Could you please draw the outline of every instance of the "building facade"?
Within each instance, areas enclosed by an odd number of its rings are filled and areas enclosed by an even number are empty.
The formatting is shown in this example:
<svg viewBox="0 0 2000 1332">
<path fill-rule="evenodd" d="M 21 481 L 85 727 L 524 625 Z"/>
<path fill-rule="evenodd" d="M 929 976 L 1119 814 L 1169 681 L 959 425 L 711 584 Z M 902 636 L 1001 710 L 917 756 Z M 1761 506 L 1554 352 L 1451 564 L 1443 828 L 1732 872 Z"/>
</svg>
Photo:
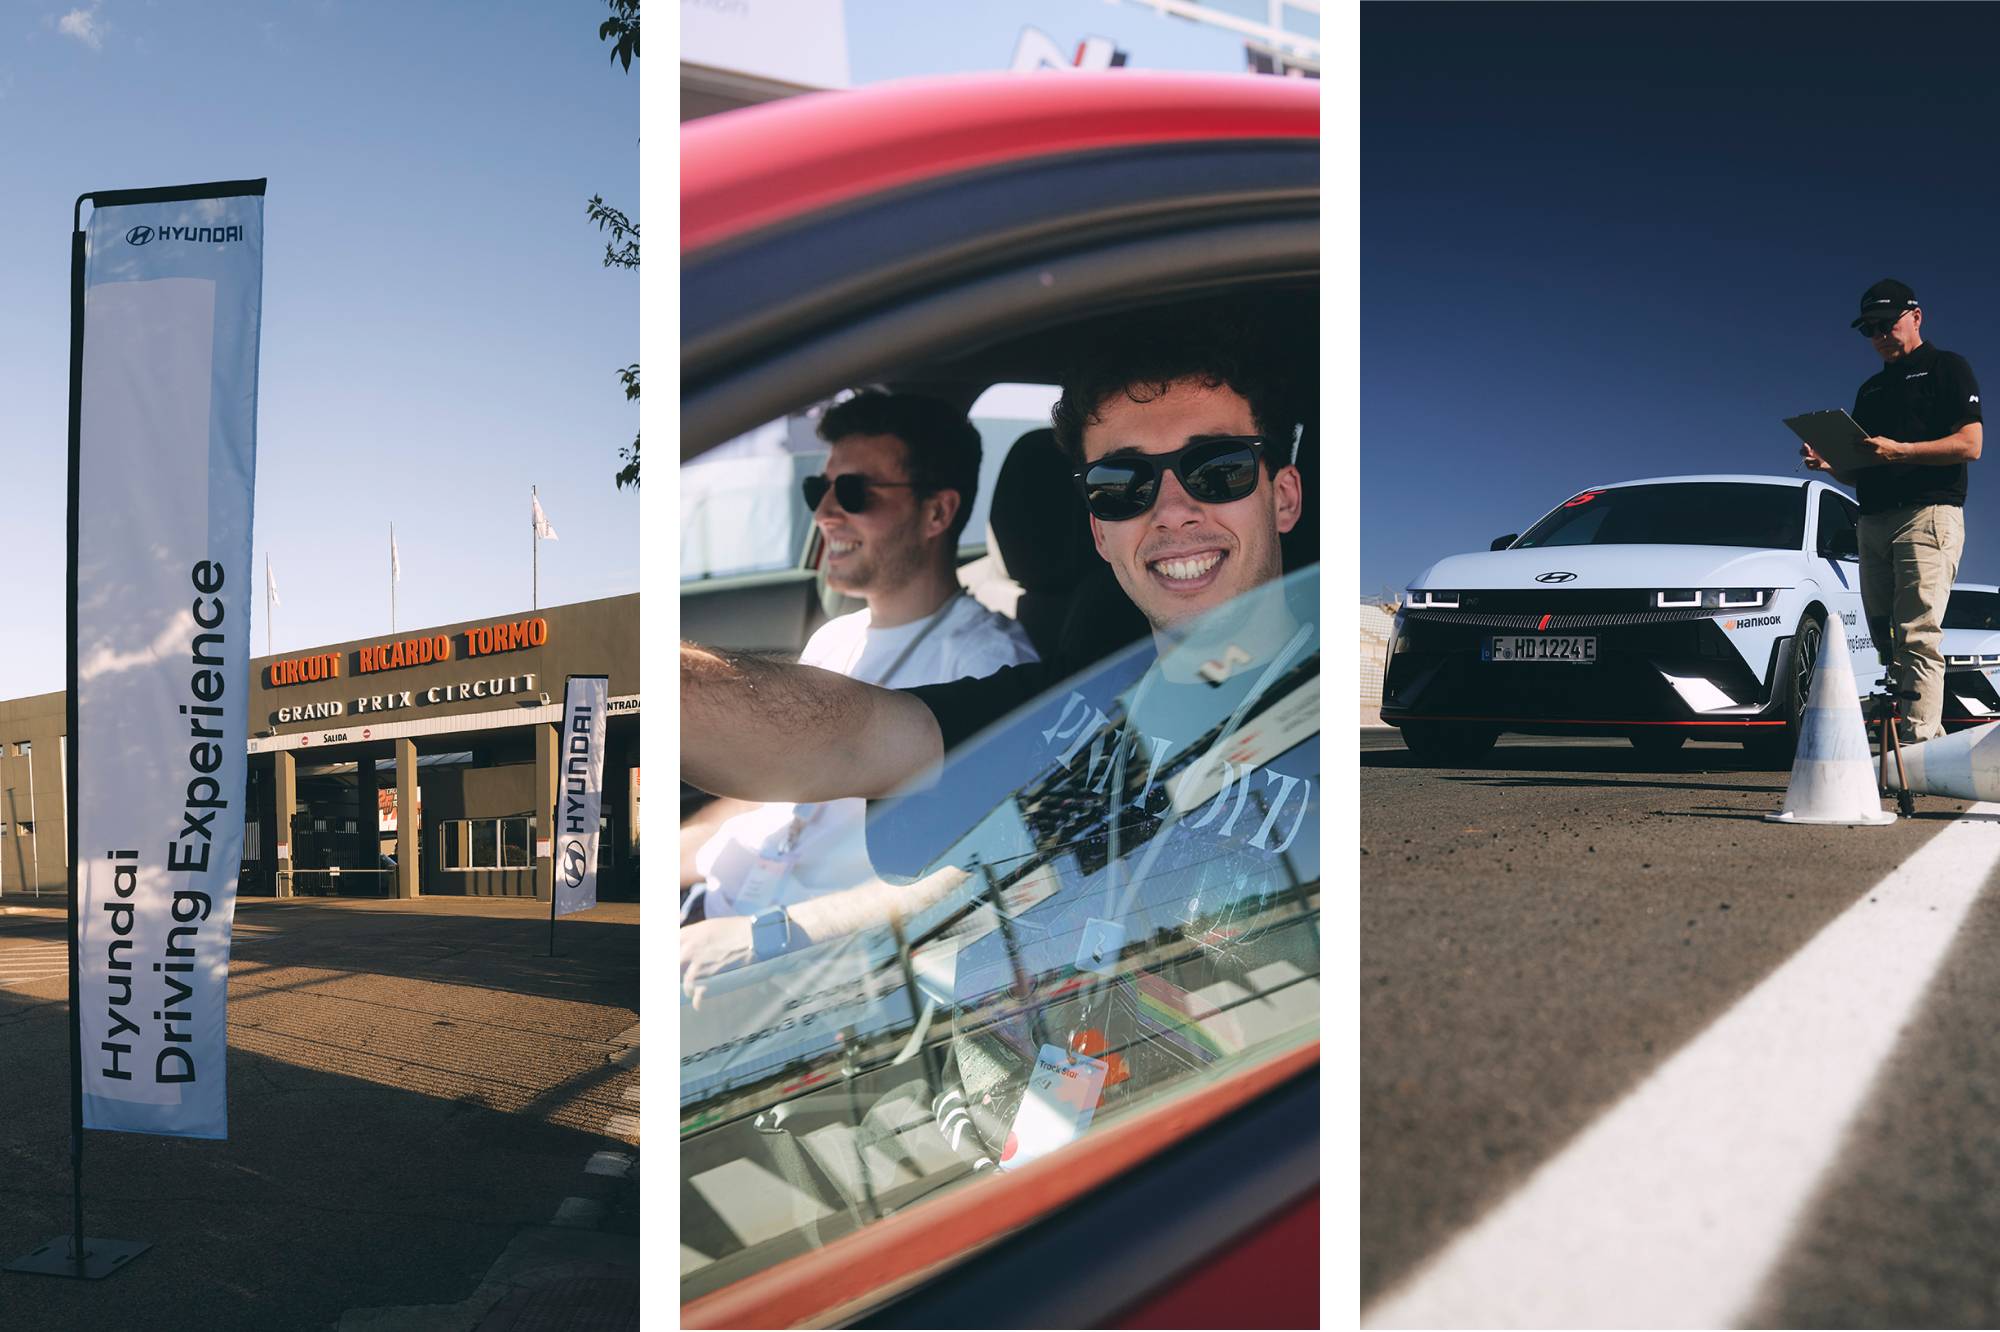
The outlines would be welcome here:
<svg viewBox="0 0 2000 1332">
<path fill-rule="evenodd" d="M 551 818 L 557 794 L 558 728 L 567 675 L 604 674 L 610 696 L 599 863 L 599 897 L 636 899 L 639 879 L 639 597 L 637 593 L 253 658 L 246 829 L 240 892 L 247 895 L 348 895 L 408 898 L 423 895 L 549 897 L 553 883 Z M 63 693 L 0 704 L 0 892 L 62 892 L 67 884 Z"/>
<path fill-rule="evenodd" d="M 66 759 L 66 695 L 61 691 L 0 702 L 0 894 L 63 894 L 67 884 L 67 818 L 64 767 Z"/>
</svg>

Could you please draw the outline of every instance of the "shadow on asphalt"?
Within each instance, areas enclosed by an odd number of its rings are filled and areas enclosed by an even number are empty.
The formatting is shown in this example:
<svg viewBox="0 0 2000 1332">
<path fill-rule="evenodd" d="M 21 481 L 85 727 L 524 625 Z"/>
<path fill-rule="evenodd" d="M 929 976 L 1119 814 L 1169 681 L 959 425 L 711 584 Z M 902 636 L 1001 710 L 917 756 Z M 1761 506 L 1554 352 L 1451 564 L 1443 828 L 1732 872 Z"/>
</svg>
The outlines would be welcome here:
<svg viewBox="0 0 2000 1332">
<path fill-rule="evenodd" d="M 496 918 L 398 913 L 391 926 L 379 913 L 288 903 L 278 910 L 238 910 L 232 941 L 232 958 L 268 968 L 296 966 L 470 986 L 530 997 L 606 1003 L 638 1010 L 639 925 L 566 919 L 557 924 L 555 958 L 548 957 L 549 929 L 547 918 Z"/>
<path fill-rule="evenodd" d="M 309 1067 L 230 1046 L 230 1139 L 216 1142 L 103 1132 L 86 1132 L 83 1173 L 86 1234 L 152 1241 L 153 1247 L 113 1277 L 89 1283 L 0 1271 L 0 1325 L 30 1327 L 265 1329 L 330 1327 L 351 1308 L 455 1303 L 468 1297 L 521 1227 L 546 1225 L 564 1197 L 585 1191 L 581 1167 L 594 1151 L 619 1145 L 600 1135 L 546 1122 L 533 1110 L 502 1114 L 473 1096 L 443 1097 L 338 1072 L 343 1056 L 362 1068 L 410 1053 L 392 1041 L 334 1029 L 312 1054 L 330 1067 Z M 8 1053 L 0 1104 L 0 1266 L 67 1232 L 71 1221 L 67 1006 L 0 990 L 0 1039 Z M 461 1058 L 494 1081 L 533 1079 L 528 1052 L 501 1033 L 466 1045 Z"/>
<path fill-rule="evenodd" d="M 274 910 L 257 904 L 270 899 L 240 899 L 232 934 L 232 961 L 267 967 L 291 966 L 352 971 L 492 989 L 532 997 L 607 1002 L 638 1009 L 638 924 L 565 918 L 556 925 L 556 957 L 550 958 L 548 918 L 488 918 L 396 912 L 393 926 L 385 928 L 384 913 L 289 902 Z M 0 935 L 16 940 L 62 941 L 68 937 L 65 917 L 0 916 Z"/>
<path fill-rule="evenodd" d="M 1782 777 L 1789 774 L 1789 766 L 1776 770 L 1751 758 L 1743 751 L 1724 748 L 1685 750 L 1669 756 L 1644 756 L 1631 748 L 1566 746 L 1543 747 L 1502 745 L 1480 756 L 1476 761 L 1441 763 L 1422 759 L 1404 749 L 1362 751 L 1359 761 L 1364 768 L 1430 769 L 1441 772 L 1599 772 L 1604 773 L 1753 772 Z"/>
<path fill-rule="evenodd" d="M 1566 788 L 1597 788 L 1627 790 L 1653 789 L 1679 791 L 1728 791 L 1741 792 L 1749 788 L 1739 783 L 1650 781 L 1639 779 L 1560 777 L 1520 778 L 1471 774 L 1455 774 L 1443 777 L 1445 781 L 1496 788 L 1520 788 L 1543 789 Z M 1784 784 L 1780 779 L 1773 787 L 1759 786 L 1755 788 L 1782 791 Z"/>
</svg>

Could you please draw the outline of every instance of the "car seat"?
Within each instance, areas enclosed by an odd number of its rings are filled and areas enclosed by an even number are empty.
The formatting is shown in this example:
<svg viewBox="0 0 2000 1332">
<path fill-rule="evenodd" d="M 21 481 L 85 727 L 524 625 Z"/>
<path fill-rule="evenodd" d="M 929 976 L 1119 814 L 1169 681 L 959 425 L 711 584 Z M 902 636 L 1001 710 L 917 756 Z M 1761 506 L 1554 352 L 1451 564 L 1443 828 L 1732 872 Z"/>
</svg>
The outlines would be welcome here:
<svg viewBox="0 0 2000 1332">
<path fill-rule="evenodd" d="M 1072 481 L 1072 468 L 1048 427 L 1024 433 L 1008 452 L 994 485 L 989 520 L 1007 574 L 1023 588 L 1014 615 L 1044 660 L 1055 655 L 1078 583 L 1091 566 L 1100 563 L 1090 541 L 1087 513 Z"/>
</svg>

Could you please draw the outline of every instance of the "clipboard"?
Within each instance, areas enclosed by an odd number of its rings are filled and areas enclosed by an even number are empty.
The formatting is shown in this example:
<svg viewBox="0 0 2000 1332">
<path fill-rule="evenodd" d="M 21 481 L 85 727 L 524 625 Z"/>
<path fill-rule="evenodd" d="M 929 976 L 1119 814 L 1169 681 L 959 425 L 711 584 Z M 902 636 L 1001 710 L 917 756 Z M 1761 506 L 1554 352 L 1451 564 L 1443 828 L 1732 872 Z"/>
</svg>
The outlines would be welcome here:
<svg viewBox="0 0 2000 1332">
<path fill-rule="evenodd" d="M 1880 460 L 1862 447 L 1868 434 L 1845 410 L 1833 409 L 1784 419 L 1784 424 L 1823 459 L 1843 473 L 1880 465 Z"/>
</svg>

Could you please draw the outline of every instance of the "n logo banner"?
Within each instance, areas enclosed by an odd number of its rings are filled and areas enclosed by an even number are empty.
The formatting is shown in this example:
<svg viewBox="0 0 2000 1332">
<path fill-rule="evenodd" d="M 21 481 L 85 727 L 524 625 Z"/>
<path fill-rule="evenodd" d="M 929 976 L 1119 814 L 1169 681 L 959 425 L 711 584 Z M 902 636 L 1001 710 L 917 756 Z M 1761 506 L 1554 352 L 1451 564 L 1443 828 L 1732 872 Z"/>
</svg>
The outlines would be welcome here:
<svg viewBox="0 0 2000 1332">
<path fill-rule="evenodd" d="M 567 915 L 597 906 L 597 869 L 608 694 L 607 676 L 569 676 L 566 683 L 559 747 L 559 787 L 555 815 L 556 847 L 553 915 Z"/>
<path fill-rule="evenodd" d="M 225 1012 L 231 931 L 244 834 L 252 536 L 264 181 L 96 194 L 74 297 L 71 490 L 72 653 L 70 686 L 83 1124 L 89 1128 L 204 1138 L 226 1138 Z"/>
</svg>

